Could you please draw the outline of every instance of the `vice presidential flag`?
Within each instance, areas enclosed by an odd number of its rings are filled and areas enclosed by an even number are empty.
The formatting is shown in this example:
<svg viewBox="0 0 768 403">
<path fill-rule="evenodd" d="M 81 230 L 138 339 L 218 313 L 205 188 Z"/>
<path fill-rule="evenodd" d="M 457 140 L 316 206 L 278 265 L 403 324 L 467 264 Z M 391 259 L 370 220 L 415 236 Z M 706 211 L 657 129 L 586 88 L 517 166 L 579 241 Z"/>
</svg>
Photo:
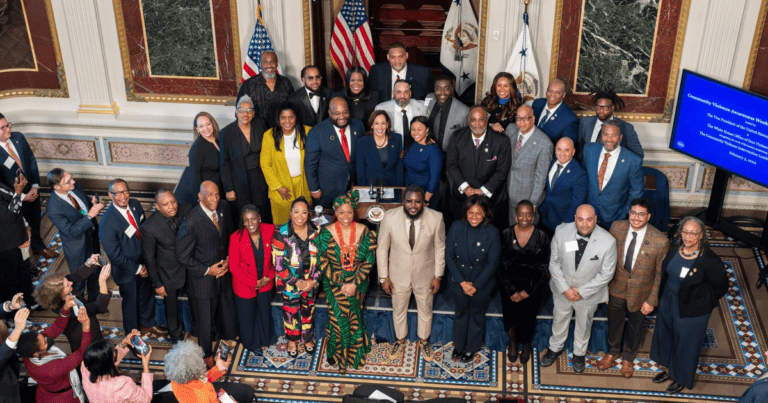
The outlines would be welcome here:
<svg viewBox="0 0 768 403">
<path fill-rule="evenodd" d="M 252 38 L 250 42 L 246 58 L 243 66 L 242 77 L 243 81 L 260 73 L 260 59 L 263 52 L 275 50 L 269 36 L 262 17 L 262 5 L 257 6 L 257 20 Z M 280 67 L 278 65 L 278 72 L 281 73 Z"/>
<path fill-rule="evenodd" d="M 370 73 L 371 66 L 375 63 L 373 54 L 372 37 L 369 23 L 365 9 L 361 0 L 345 0 L 343 5 L 335 21 L 330 46 L 332 62 L 342 77 L 346 77 L 347 70 L 354 66 L 360 66 Z"/>
<path fill-rule="evenodd" d="M 440 58 L 441 64 L 456 76 L 456 92 L 460 95 L 476 81 L 477 73 L 478 47 L 478 24 L 469 0 L 453 0 L 447 16 L 443 33 L 443 39 Z"/>
<path fill-rule="evenodd" d="M 528 19 L 528 13 L 524 11 L 523 18 L 523 25 L 522 30 L 514 47 L 509 61 L 504 71 L 511 73 L 515 77 L 518 88 L 518 92 L 524 100 L 526 97 L 537 98 L 541 87 L 538 70 L 533 55 L 533 50 L 531 46 Z"/>
</svg>

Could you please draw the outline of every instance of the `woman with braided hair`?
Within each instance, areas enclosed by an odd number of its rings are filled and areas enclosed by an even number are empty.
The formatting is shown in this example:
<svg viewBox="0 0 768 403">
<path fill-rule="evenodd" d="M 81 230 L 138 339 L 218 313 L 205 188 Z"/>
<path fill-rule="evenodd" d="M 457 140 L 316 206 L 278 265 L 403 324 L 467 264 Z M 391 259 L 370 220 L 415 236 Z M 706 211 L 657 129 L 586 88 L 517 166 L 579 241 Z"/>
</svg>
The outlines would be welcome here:
<svg viewBox="0 0 768 403">
<path fill-rule="evenodd" d="M 365 362 L 365 354 L 370 352 L 370 342 L 362 318 L 362 304 L 369 285 L 369 273 L 375 261 L 376 234 L 365 226 L 355 221 L 355 211 L 360 196 L 356 190 L 336 198 L 333 204 L 334 212 L 334 223 L 321 229 L 313 241 L 317 247 L 319 268 L 323 275 L 322 282 L 329 309 L 329 320 L 326 331 L 326 356 L 330 365 L 338 365 L 340 373 L 345 373 L 348 365 L 356 369 Z"/>
</svg>

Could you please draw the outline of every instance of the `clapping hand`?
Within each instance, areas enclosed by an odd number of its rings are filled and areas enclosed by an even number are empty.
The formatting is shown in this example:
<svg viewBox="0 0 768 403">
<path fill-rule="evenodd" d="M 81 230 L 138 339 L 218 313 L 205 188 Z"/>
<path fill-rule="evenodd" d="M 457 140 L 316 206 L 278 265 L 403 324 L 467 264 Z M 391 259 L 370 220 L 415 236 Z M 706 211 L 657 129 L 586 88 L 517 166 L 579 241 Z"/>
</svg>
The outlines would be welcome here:
<svg viewBox="0 0 768 403">
<path fill-rule="evenodd" d="M 26 326 L 26 321 L 29 316 L 30 312 L 30 310 L 26 308 L 25 308 L 18 310 L 14 317 L 14 319 L 15 329 L 19 329 L 20 330 L 25 328 Z"/>
<path fill-rule="evenodd" d="M 110 276 L 111 272 L 111 264 L 106 264 L 108 265 L 103 266 L 100 272 L 99 277 L 99 283 L 105 283 L 105 285 L 107 280 Z"/>
</svg>

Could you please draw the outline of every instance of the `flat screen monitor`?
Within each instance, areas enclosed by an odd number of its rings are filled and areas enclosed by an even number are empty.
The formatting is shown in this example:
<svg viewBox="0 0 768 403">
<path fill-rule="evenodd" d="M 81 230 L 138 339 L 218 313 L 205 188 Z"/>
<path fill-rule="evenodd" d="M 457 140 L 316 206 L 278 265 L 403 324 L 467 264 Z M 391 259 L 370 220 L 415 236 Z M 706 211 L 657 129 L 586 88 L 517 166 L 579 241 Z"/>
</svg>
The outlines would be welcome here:
<svg viewBox="0 0 768 403">
<path fill-rule="evenodd" d="M 764 186 L 768 187 L 768 98 L 718 81 L 684 69 L 682 76 L 675 116 L 669 148 Z"/>
</svg>

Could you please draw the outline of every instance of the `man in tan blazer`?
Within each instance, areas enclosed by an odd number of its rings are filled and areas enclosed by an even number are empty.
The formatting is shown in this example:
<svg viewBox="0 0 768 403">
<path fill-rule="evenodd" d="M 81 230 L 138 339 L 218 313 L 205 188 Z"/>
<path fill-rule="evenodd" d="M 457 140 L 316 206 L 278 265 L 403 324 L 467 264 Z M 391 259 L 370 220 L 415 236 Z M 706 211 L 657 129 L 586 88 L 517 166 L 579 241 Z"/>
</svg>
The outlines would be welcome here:
<svg viewBox="0 0 768 403">
<path fill-rule="evenodd" d="M 670 243 L 666 236 L 648 223 L 651 216 L 651 204 L 647 199 L 639 198 L 631 202 L 628 220 L 615 221 L 609 231 L 617 239 L 618 259 L 614 277 L 609 286 L 608 338 L 609 352 L 598 361 L 598 369 L 605 370 L 615 365 L 615 360 L 621 352 L 621 374 L 629 379 L 634 373 L 633 362 L 642 339 L 644 318 L 658 305 L 658 293 L 662 275 L 662 262 L 670 248 Z M 626 317 L 628 327 L 623 352 L 621 346 Z"/>
<path fill-rule="evenodd" d="M 445 267 L 445 228 L 441 213 L 425 207 L 424 190 L 418 186 L 412 185 L 406 188 L 403 209 L 397 208 L 388 210 L 380 225 L 377 254 L 379 280 L 385 292 L 392 296 L 393 316 L 395 332 L 397 339 L 392 345 L 389 355 L 391 360 L 402 354 L 408 333 L 407 316 L 411 293 L 415 296 L 418 314 L 418 334 L 422 357 L 429 362 L 434 358 L 434 352 L 429 342 L 432 324 L 433 295 L 438 291 Z"/>
</svg>

